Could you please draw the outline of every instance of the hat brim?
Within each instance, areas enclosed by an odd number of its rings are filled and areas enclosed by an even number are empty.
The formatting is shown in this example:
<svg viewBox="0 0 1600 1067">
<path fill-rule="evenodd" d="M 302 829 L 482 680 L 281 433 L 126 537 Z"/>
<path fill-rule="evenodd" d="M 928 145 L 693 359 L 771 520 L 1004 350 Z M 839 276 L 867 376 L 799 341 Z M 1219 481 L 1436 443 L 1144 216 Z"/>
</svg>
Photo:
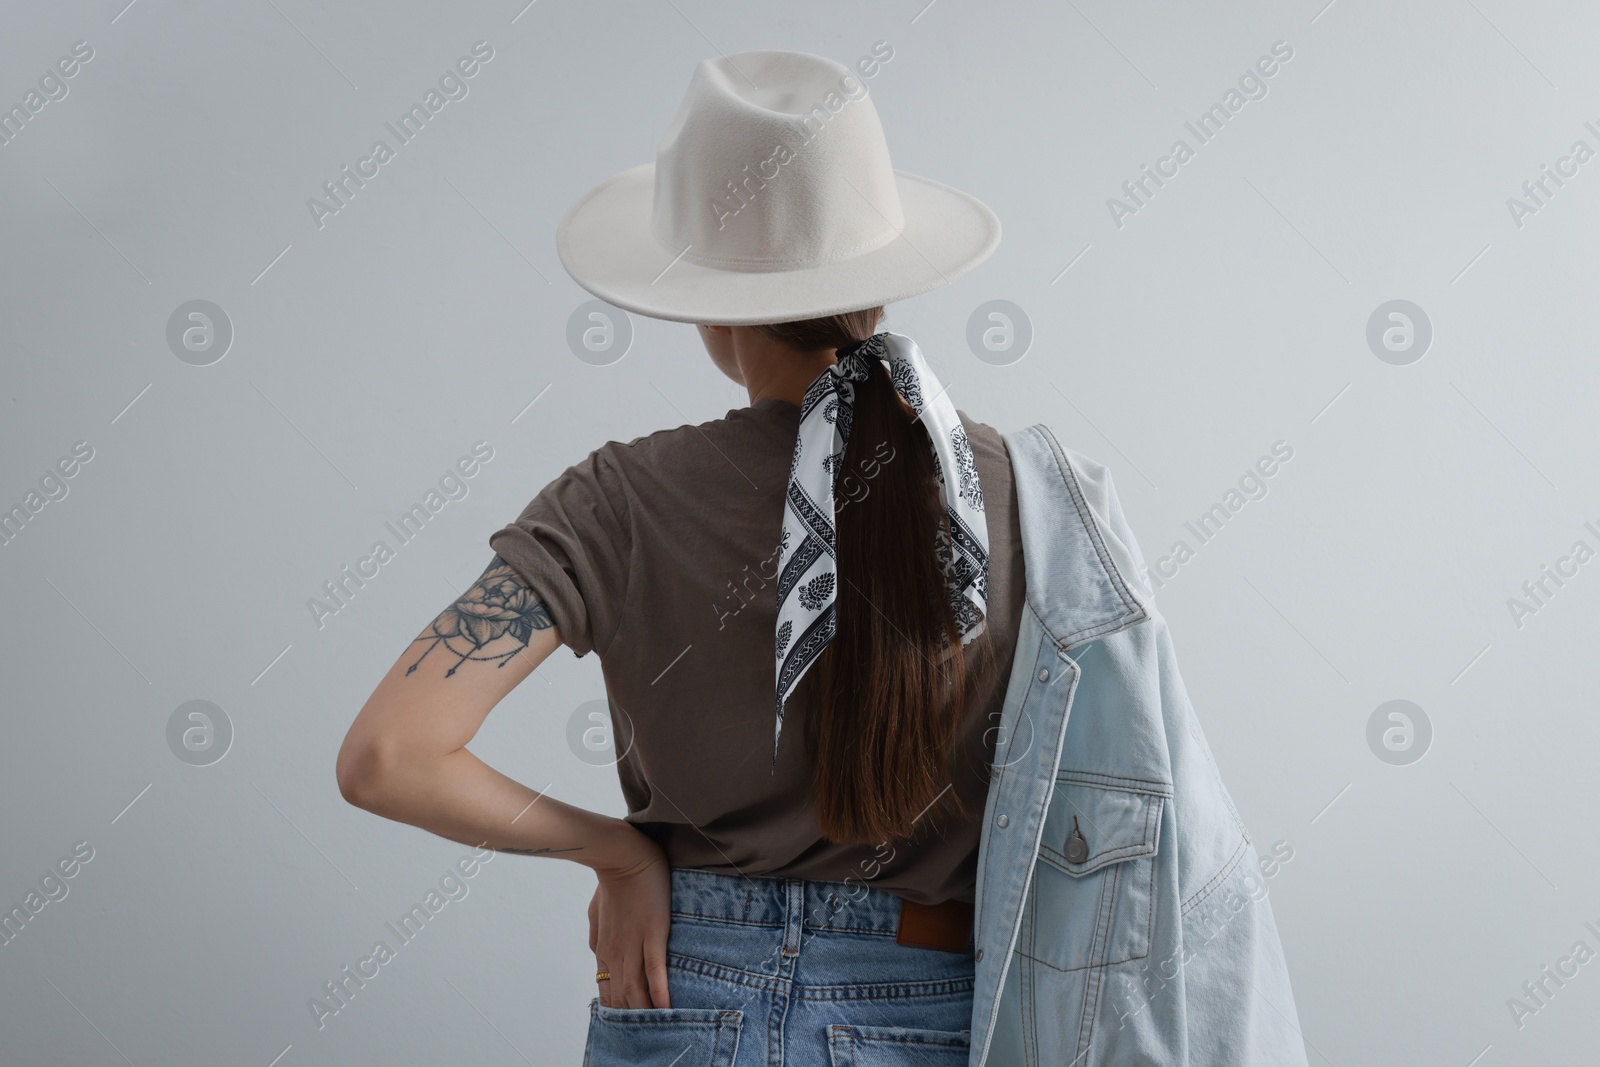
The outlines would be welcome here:
<svg viewBox="0 0 1600 1067">
<path fill-rule="evenodd" d="M 702 266 L 660 246 L 652 232 L 654 161 L 626 170 L 591 190 L 565 213 L 557 229 L 557 250 L 562 265 L 579 285 L 599 298 L 627 311 L 670 321 L 728 325 L 747 325 L 801 320 L 878 306 L 938 288 L 984 261 L 998 245 L 1002 231 L 997 216 L 977 198 L 932 180 L 898 170 L 894 172 L 905 220 L 901 233 L 881 247 L 847 260 L 799 269 L 752 272 Z"/>
</svg>

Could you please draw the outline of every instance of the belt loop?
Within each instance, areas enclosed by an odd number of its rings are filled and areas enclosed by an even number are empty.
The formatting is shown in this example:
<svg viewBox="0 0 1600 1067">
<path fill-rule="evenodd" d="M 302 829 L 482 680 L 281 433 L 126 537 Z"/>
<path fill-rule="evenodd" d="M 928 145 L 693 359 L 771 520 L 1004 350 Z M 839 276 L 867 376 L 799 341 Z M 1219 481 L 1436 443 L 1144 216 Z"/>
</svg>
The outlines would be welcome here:
<svg viewBox="0 0 1600 1067">
<path fill-rule="evenodd" d="M 786 899 L 786 921 L 782 954 L 789 957 L 798 956 L 804 930 L 806 885 L 803 879 L 785 879 Z"/>
</svg>

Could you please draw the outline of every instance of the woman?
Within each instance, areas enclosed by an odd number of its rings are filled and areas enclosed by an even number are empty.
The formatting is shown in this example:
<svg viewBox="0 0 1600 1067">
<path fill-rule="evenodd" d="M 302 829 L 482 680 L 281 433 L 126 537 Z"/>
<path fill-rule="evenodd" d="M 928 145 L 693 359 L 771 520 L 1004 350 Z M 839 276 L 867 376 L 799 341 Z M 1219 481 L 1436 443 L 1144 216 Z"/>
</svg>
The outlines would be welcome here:
<svg viewBox="0 0 1600 1067">
<path fill-rule="evenodd" d="M 489 541 L 496 554 L 481 577 L 404 651 L 361 710 L 339 755 L 338 782 L 350 802 L 463 843 L 584 863 L 598 875 L 588 920 L 597 973 L 585 1064 L 862 1065 L 1055 1062 L 1189 1062 L 1151 1049 L 1220 1049 L 1208 1062 L 1300 1062 L 1280 1034 L 1258 1043 L 1249 1028 L 1277 1025 L 1241 1004 L 1207 1037 L 1168 975 L 1130 1001 L 1129 965 L 1181 941 L 1178 898 L 1186 915 L 1254 855 L 1219 786 L 1190 786 L 1188 708 L 1150 704 L 1151 694 L 1181 694 L 1142 603 L 1121 579 L 1138 564 L 1107 483 L 1073 473 L 1079 460 L 959 415 L 915 341 L 880 327 L 885 304 L 944 284 L 988 257 L 1000 238 L 994 213 L 966 194 L 892 169 L 873 104 L 849 69 L 812 55 L 757 51 L 701 63 L 651 165 L 633 168 L 592 190 L 563 217 L 557 239 L 564 267 L 595 296 L 640 314 L 695 324 L 714 365 L 747 390 L 750 404 L 715 420 L 603 445 L 551 483 Z M 484 765 L 465 748 L 491 708 L 561 644 L 601 655 L 628 817 L 616 820 L 543 796 Z M 1260 908 L 1226 924 L 1200 956 L 1220 1006 L 1252 989 L 1287 992 L 1269 914 Z M 1056 767 L 1074 690 L 1095 694 L 1074 716 L 1090 774 Z M 1030 496 L 1027 589 L 1018 489 L 1059 477 L 1060 514 Z M 973 947 L 982 842 L 996 903 L 982 907 L 990 961 Z M 1072 638 L 1099 637 L 1105 669 L 1084 676 L 1066 654 Z M 1154 761 L 1132 774 L 1101 774 L 1104 751 Z M 1056 868 L 1027 894 L 1042 832 Z M 1198 846 L 1175 848 L 1173 825 L 1195 827 Z M 1178 724 L 1165 746 L 1146 743 L 1165 721 Z M 1123 745 L 1114 730 L 1135 727 L 1148 735 Z M 1060 640 L 1038 628 L 1068 618 Z"/>
<path fill-rule="evenodd" d="M 696 1042 L 716 1051 L 719 1012 L 742 1011 L 738 1063 L 759 1062 L 780 1045 L 787 1065 L 828 1063 L 828 1047 L 881 1047 L 938 1063 L 966 1062 L 974 967 L 970 935 L 978 837 L 997 716 L 1021 605 L 1022 564 L 1004 446 L 994 428 L 959 417 L 910 339 L 878 331 L 884 303 L 946 282 L 987 256 L 999 239 L 998 221 L 970 196 L 891 171 L 873 104 L 848 68 L 810 55 L 758 52 L 701 64 L 657 160 L 582 200 L 561 224 L 562 259 L 578 280 L 621 307 L 697 324 L 715 366 L 749 392 L 750 405 L 721 419 L 603 446 L 551 484 L 490 541 L 497 554 L 481 578 L 408 647 L 362 709 L 339 756 L 339 783 L 351 802 L 464 843 L 584 862 L 599 878 L 590 913 L 598 986 L 589 1062 L 667 1062 Z M 479 762 L 465 747 L 490 709 L 560 644 L 602 655 L 629 815 L 615 820 L 540 795 Z M 748 170 L 739 201 L 725 187 Z M 874 246 L 842 261 L 839 247 Z"/>
</svg>

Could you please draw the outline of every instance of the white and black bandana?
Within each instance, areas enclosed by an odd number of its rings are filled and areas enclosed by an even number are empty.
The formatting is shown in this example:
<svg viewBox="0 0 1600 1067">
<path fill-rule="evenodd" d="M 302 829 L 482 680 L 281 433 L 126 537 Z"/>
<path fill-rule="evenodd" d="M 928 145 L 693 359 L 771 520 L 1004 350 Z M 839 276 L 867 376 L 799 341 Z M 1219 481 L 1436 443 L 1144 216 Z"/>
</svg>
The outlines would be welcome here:
<svg viewBox="0 0 1600 1067">
<path fill-rule="evenodd" d="M 918 414 L 933 444 L 949 531 L 941 529 L 934 547 L 946 579 L 963 646 L 984 632 L 989 548 L 983 498 L 973 454 L 960 419 L 915 343 L 904 335 L 886 331 L 838 351 L 838 361 L 818 376 L 804 396 L 786 496 L 777 591 L 775 764 L 786 699 L 836 632 L 836 551 L 835 496 L 851 425 L 856 383 L 866 380 L 873 358 L 885 362 L 895 389 Z"/>
</svg>

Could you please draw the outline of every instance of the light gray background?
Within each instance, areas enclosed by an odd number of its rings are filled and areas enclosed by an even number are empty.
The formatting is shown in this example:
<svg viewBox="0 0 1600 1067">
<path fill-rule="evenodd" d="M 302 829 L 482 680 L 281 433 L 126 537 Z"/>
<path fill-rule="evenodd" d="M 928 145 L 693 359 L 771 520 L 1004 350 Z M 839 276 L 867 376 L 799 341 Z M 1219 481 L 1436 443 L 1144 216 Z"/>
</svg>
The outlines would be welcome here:
<svg viewBox="0 0 1600 1067">
<path fill-rule="evenodd" d="M 1594 307 L 1600 161 L 1591 161 L 1519 228 L 1505 202 L 1600 122 L 1599 18 L 1581 3 L 1410 2 L 971 4 L 493 3 L 329 6 L 298 0 L 110 3 L 6 4 L 0 42 L 0 103 L 10 106 L 79 39 L 95 56 L 0 154 L 3 506 L 10 507 L 79 439 L 95 456 L 1 553 L 5 743 L 0 748 L 0 904 L 8 911 L 80 840 L 95 856 L 0 956 L 0 1059 L 29 1064 L 577 1063 L 593 989 L 584 915 L 593 877 L 574 863 L 500 856 L 323 1029 L 306 1006 L 468 849 L 346 806 L 336 790 L 333 758 L 350 719 L 406 642 L 485 565 L 488 537 L 559 471 L 601 443 L 717 416 L 747 401 L 706 359 L 691 326 L 636 319 L 633 350 L 610 367 L 582 363 L 565 343 L 568 315 L 588 298 L 559 268 L 552 233 L 563 209 L 593 183 L 651 156 L 696 61 L 723 51 L 799 48 L 850 63 L 885 39 L 895 56 L 869 84 L 898 166 L 971 191 L 996 209 L 1006 233 L 994 259 L 950 287 L 895 306 L 886 325 L 916 337 L 961 409 L 1004 430 L 1046 421 L 1068 445 L 1108 463 L 1148 559 L 1155 560 L 1278 439 L 1294 457 L 1158 594 L 1223 773 L 1259 844 L 1294 849 L 1270 886 L 1313 1064 L 1557 1064 L 1593 1058 L 1600 963 L 1589 963 L 1519 1029 L 1506 1002 L 1600 923 L 1600 869 L 1592 848 L 1599 736 L 1593 682 L 1600 562 L 1590 562 L 1519 629 L 1505 603 L 1600 520 Z M 622 815 L 615 776 L 568 751 L 568 716 L 603 690 L 597 662 L 559 653 L 499 707 L 472 748 L 495 767 L 567 801 Z M 456 100 L 319 231 L 305 204 L 481 38 L 495 55 Z M 495 459 L 320 630 L 305 604 L 481 438 Z M 1295 54 L 1213 142 L 1119 229 L 1106 204 L 1281 39 Z M 965 346 L 968 316 L 991 298 L 1019 304 L 1036 332 L 1031 351 L 1008 367 L 982 363 Z M 214 766 L 187 766 L 167 747 L 167 719 L 191 699 L 215 701 L 234 723 L 232 750 Z M 1397 697 L 1417 702 L 1433 722 L 1432 750 L 1408 767 L 1381 762 L 1365 740 L 1372 709 Z M 225 359 L 195 368 L 167 348 L 167 318 L 193 298 L 220 304 L 236 331 Z M 1420 304 L 1436 335 L 1420 362 L 1382 363 L 1364 340 L 1368 315 L 1392 298 Z"/>
</svg>

